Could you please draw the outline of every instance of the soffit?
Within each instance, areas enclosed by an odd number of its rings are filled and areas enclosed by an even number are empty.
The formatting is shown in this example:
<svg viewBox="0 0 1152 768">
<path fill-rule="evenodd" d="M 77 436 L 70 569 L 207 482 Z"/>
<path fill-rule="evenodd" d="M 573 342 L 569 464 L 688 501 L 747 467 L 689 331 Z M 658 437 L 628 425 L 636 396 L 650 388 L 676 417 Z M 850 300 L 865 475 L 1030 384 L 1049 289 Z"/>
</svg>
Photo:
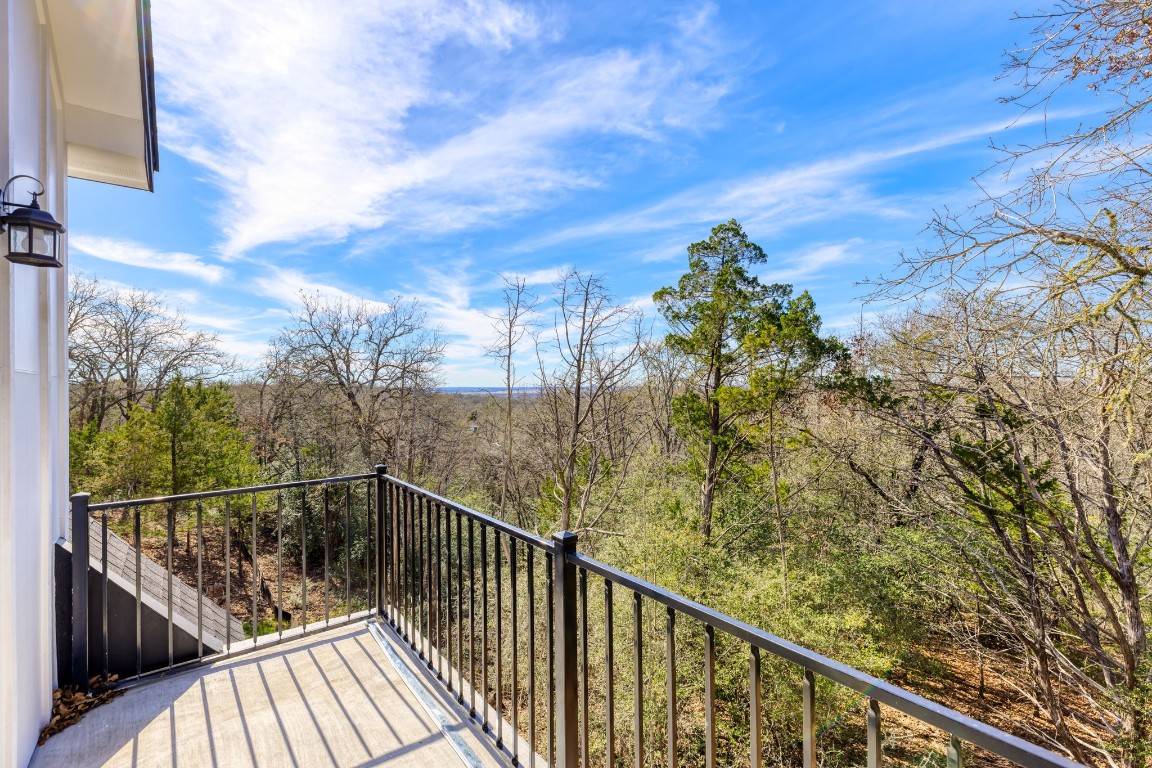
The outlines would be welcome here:
<svg viewBox="0 0 1152 768">
<path fill-rule="evenodd" d="M 61 83 L 69 176 L 142 189 L 151 189 L 156 153 L 148 0 L 44 0 Z"/>
</svg>

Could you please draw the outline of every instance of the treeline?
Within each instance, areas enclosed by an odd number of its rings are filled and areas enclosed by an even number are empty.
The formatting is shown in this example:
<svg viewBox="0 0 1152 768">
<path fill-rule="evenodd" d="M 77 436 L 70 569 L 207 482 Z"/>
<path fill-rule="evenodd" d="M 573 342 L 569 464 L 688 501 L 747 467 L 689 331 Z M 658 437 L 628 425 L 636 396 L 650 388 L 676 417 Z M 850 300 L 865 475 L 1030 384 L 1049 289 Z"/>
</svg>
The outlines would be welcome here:
<svg viewBox="0 0 1152 768">
<path fill-rule="evenodd" d="M 810 295 L 755 277 L 767 257 L 732 220 L 688 248 L 688 269 L 678 283 L 655 292 L 656 319 L 613 297 L 602 276 L 571 271 L 539 295 L 521 279 L 509 278 L 487 352 L 506 385 L 503 396 L 444 395 L 437 391 L 444 344 L 417 304 L 397 298 L 386 304 L 304 296 L 256 372 L 241 373 L 215 343 L 145 292 L 116 293 L 92 281 L 76 281 L 70 308 L 74 486 L 109 498 L 359 472 L 382 459 L 400 476 L 540 534 L 566 528 L 582 534 L 582 547 L 619 567 L 875 674 L 931 679 L 937 649 L 969 662 L 976 704 L 997 687 L 1028 706 L 996 722 L 1085 763 L 1136 768 L 1152 761 L 1152 654 L 1148 642 L 1152 523 L 1152 357 L 1146 113 L 1152 41 L 1141 2 L 1096 0 L 1035 17 L 1037 43 L 1008 64 L 1022 78 L 1021 104 L 1042 104 L 1079 81 L 1113 98 L 1097 122 L 1007 156 L 1010 190 L 934 220 L 939 247 L 906 255 L 895 277 L 878 284 L 876 297 L 902 302 L 846 339 L 825 333 Z M 770 733 L 796 733 L 798 689 L 777 681 L 764 717 Z M 742 659 L 721 656 L 717 696 L 735 708 L 743 695 Z M 768 758 L 790 764 L 799 745 L 783 736 L 765 746 Z M 830 717 L 859 703 L 828 691 Z M 734 757 L 746 736 L 732 731 L 720 741 Z M 514 396 L 518 384 L 537 388 L 532 397 Z M 823 758 L 836 762 L 834 737 Z"/>
</svg>

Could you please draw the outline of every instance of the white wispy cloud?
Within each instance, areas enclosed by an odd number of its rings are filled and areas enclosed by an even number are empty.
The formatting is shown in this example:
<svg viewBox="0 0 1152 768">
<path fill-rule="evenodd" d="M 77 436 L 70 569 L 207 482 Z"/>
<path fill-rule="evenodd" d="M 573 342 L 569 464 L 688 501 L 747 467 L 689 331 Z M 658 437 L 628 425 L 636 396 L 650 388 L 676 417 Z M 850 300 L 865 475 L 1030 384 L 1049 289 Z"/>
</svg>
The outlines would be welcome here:
<svg viewBox="0 0 1152 768">
<path fill-rule="evenodd" d="M 300 306 L 303 296 L 315 296 L 325 301 L 364 302 L 382 311 L 387 310 L 390 305 L 380 297 L 369 295 L 336 285 L 334 278 L 309 274 L 297 269 L 281 268 L 273 266 L 264 266 L 264 271 L 251 279 L 252 290 L 258 295 L 276 301 L 290 310 Z"/>
<path fill-rule="evenodd" d="M 758 276 L 761 281 L 767 283 L 794 283 L 811 278 L 834 267 L 838 267 L 858 260 L 857 250 L 863 242 L 862 238 L 853 238 L 845 242 L 835 243 L 814 244 L 797 253 L 779 258 L 769 257 L 770 268 Z"/>
<path fill-rule="evenodd" d="M 168 147 L 209 169 L 226 198 L 221 210 L 225 254 L 237 255 L 263 244 L 312 238 L 335 239 L 389 225 L 391 230 L 459 230 L 539 207 L 559 193 L 600 184 L 600 170 L 572 145 L 588 135 L 610 135 L 649 142 L 675 130 L 698 130 L 716 120 L 710 109 L 728 88 L 710 65 L 721 55 L 709 39 L 710 4 L 674 25 L 671 40 L 636 50 L 620 48 L 537 60 L 531 47 L 551 44 L 542 20 L 530 9 L 506 0 L 414 0 L 384 3 L 333 3 L 322 0 L 288 0 L 274 9 L 219 0 L 172 0 L 154 11 L 159 67 L 167 100 L 161 135 Z M 446 49 L 462 60 L 472 84 L 485 84 L 488 70 L 494 83 L 481 105 L 441 70 Z M 424 110 L 443 115 L 434 123 L 438 137 L 413 128 L 414 114 Z"/>
<path fill-rule="evenodd" d="M 504 48 L 537 32 L 533 16 L 499 0 L 367 3 L 288 0 L 271 7 L 219 0 L 180 0 L 159 6 L 154 14 L 159 68 L 169 106 L 161 134 L 171 148 L 210 169 L 228 196 L 223 223 L 229 252 L 237 253 L 264 242 L 293 240 L 311 232 L 338 238 L 352 229 L 378 224 L 378 198 L 371 193 L 379 171 L 404 162 L 410 148 L 400 139 L 408 110 L 440 99 L 430 81 L 431 57 L 437 47 L 452 39 L 480 48 Z"/>
<path fill-rule="evenodd" d="M 571 266 L 566 264 L 548 267 L 522 272 L 510 272 L 505 274 L 505 279 L 513 279 L 518 278 L 523 279 L 526 285 L 530 287 L 544 285 L 550 285 L 556 281 L 562 275 L 571 270 Z"/>
<path fill-rule="evenodd" d="M 867 214 L 887 218 L 923 217 L 925 210 L 911 209 L 905 197 L 879 194 L 871 187 L 875 173 L 909 158 L 988 137 L 1006 129 L 1002 123 L 981 123 L 945 131 L 935 130 L 927 135 L 907 137 L 884 146 L 825 157 L 784 169 L 762 172 L 736 179 L 700 183 L 651 204 L 566 228 L 516 244 L 515 251 L 528 252 L 565 243 L 675 230 L 737 217 L 746 228 L 764 232 L 773 232 L 809 222 L 842 218 L 851 214 Z M 644 261 L 661 261 L 674 255 L 672 248 L 658 248 L 643 255 Z M 1034 115 L 1014 121 L 1013 129 L 1043 122 L 1044 116 Z"/>
<path fill-rule="evenodd" d="M 494 318 L 500 311 L 498 307 L 477 305 L 477 281 L 484 279 L 470 269 L 468 260 L 459 260 L 439 267 L 425 266 L 421 271 L 420 287 L 405 293 L 406 297 L 415 299 L 426 314 L 429 326 L 437 328 L 442 334 L 446 344 L 445 353 L 449 360 L 484 360 L 485 352 L 496 336 Z"/>
<path fill-rule="evenodd" d="M 227 276 L 230 272 L 220 265 L 209 263 L 200 257 L 189 253 L 160 251 L 132 241 L 76 234 L 69 237 L 69 247 L 94 258 L 139 268 L 177 273 L 215 284 Z"/>
</svg>

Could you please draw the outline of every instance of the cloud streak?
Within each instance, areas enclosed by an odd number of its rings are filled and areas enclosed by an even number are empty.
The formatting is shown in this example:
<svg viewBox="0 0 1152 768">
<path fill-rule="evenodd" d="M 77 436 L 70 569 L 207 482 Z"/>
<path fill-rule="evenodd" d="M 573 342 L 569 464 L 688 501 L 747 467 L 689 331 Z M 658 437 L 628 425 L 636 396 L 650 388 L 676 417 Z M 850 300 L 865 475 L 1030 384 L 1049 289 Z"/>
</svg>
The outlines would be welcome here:
<svg viewBox="0 0 1152 768">
<path fill-rule="evenodd" d="M 899 198 L 878 196 L 870 188 L 869 174 L 897 162 L 995 134 L 1005 127 L 1001 124 L 984 123 L 916 139 L 907 140 L 877 149 L 861 150 L 781 170 L 747 176 L 741 179 L 700 184 L 639 209 L 622 212 L 587 223 L 576 225 L 518 244 L 516 250 L 526 252 L 567 243 L 672 230 L 691 225 L 736 217 L 748 228 L 769 232 L 804 223 L 862 213 L 888 218 L 901 218 L 917 215 L 900 204 Z M 645 256 L 645 261 L 660 261 L 674 254 L 671 249 L 658 249 Z M 1043 121 L 1042 115 L 1016 120 L 1014 128 Z"/>
<path fill-rule="evenodd" d="M 586 136 L 605 135 L 642 142 L 658 141 L 669 131 L 698 130 L 709 122 L 708 111 L 727 90 L 723 77 L 711 74 L 717 53 L 708 46 L 709 6 L 674 26 L 672 39 L 637 50 L 620 48 L 550 57 L 534 52 L 551 44 L 545 22 L 529 8 L 503 0 L 413 0 L 391 3 L 332 3 L 321 0 L 288 0 L 273 13 L 262 7 L 217 0 L 175 0 L 155 9 L 158 63 L 167 98 L 161 135 L 169 148 L 207 168 L 227 198 L 221 209 L 224 255 L 238 256 L 262 245 L 316 238 L 334 241 L 389 225 L 390 231 L 452 231 L 489 223 L 532 210 L 569 191 L 599 185 L 602 173 L 576 145 Z M 437 67 L 448 54 L 477 62 L 465 70 L 473 88 L 488 89 L 482 104 Z"/>
<path fill-rule="evenodd" d="M 258 295 L 275 301 L 289 310 L 294 310 L 300 307 L 304 296 L 316 296 L 323 301 L 340 302 L 364 302 L 381 311 L 388 310 L 389 304 L 376 297 L 366 296 L 346 289 L 332 283 L 333 278 L 314 275 L 295 269 L 267 266 L 263 273 L 253 278 L 251 284 L 254 292 Z"/>
<path fill-rule="evenodd" d="M 176 273 L 198 279 L 211 284 L 216 284 L 229 275 L 229 271 L 221 266 L 209 263 L 190 253 L 161 251 L 130 241 L 112 238 L 83 235 L 72 235 L 69 240 L 69 248 L 101 260 L 144 269 Z"/>
</svg>

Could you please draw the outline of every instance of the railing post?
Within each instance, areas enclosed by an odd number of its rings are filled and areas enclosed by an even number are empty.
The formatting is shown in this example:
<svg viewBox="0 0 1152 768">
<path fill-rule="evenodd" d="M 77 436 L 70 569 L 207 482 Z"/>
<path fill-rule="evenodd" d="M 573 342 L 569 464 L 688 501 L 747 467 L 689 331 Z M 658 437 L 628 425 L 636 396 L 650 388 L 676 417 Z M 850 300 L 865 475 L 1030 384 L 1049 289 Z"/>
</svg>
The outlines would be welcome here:
<svg viewBox="0 0 1152 768">
<path fill-rule="evenodd" d="M 88 655 L 88 576 L 89 554 L 89 493 L 78 493 L 71 496 L 72 564 L 72 601 L 71 624 L 72 656 L 72 684 L 87 691 L 89 678 Z"/>
<path fill-rule="evenodd" d="M 375 503 L 376 509 L 375 532 L 376 572 L 375 588 L 376 596 L 376 612 L 377 618 L 383 620 L 386 615 L 385 604 L 385 570 L 386 564 L 384 555 L 385 549 L 385 477 L 388 471 L 385 464 L 375 464 Z"/>
<path fill-rule="evenodd" d="M 562 768 L 577 768 L 579 761 L 578 741 L 579 737 L 577 655 L 577 569 L 569 560 L 568 556 L 575 553 L 578 537 L 574 533 L 563 531 L 553 535 L 553 559 L 554 577 L 553 581 L 556 634 L 555 638 L 557 714 L 556 732 L 557 744 L 557 767 Z"/>
</svg>

